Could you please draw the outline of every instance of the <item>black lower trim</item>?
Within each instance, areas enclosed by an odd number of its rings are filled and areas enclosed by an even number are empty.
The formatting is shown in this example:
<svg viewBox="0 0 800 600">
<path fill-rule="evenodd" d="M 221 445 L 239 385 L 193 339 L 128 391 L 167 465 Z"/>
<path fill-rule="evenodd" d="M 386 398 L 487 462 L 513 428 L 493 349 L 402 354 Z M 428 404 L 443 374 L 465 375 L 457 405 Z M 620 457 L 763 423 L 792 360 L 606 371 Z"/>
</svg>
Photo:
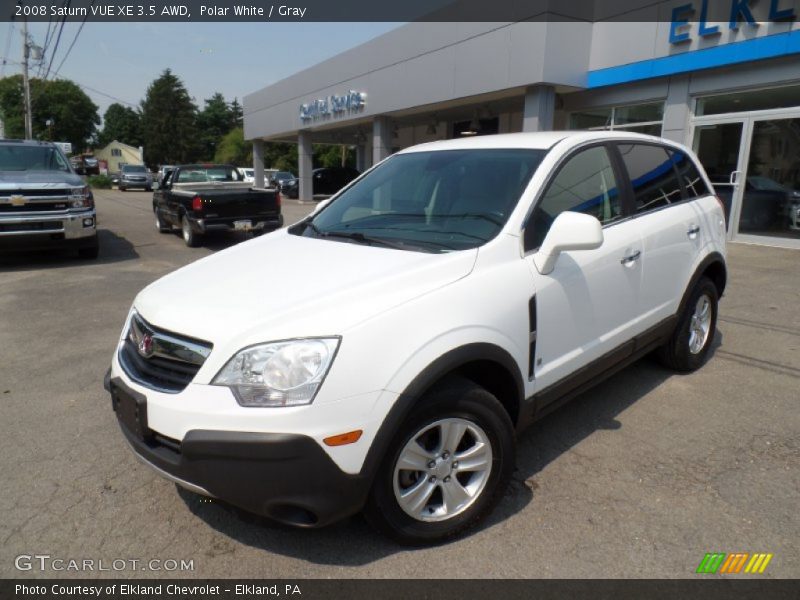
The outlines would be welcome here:
<svg viewBox="0 0 800 600">
<path fill-rule="evenodd" d="M 192 430 L 180 441 L 161 441 L 158 435 L 142 438 L 134 434 L 124 422 L 119 420 L 121 430 L 136 453 L 144 460 L 172 477 L 206 490 L 216 498 L 256 514 L 263 515 L 288 524 L 306 527 L 322 526 L 356 513 L 364 506 L 369 489 L 369 481 L 361 476 L 344 473 L 312 437 L 292 434 Z M 133 397 L 140 396 L 117 377 L 108 382 L 113 395 L 115 388 Z"/>
<path fill-rule="evenodd" d="M 283 215 L 279 214 L 272 215 L 243 216 L 237 217 L 218 217 L 197 219 L 189 217 L 190 224 L 197 233 L 206 233 L 216 231 L 234 231 L 234 222 L 238 221 L 247 220 L 251 221 L 254 229 L 256 228 L 266 231 L 277 229 L 283 225 Z"/>
<path fill-rule="evenodd" d="M 538 392 L 525 404 L 530 407 L 530 412 L 525 415 L 526 425 L 548 414 L 565 403 L 653 351 L 666 342 L 676 326 L 677 316 L 672 316 L 621 345 L 563 379 Z"/>
</svg>

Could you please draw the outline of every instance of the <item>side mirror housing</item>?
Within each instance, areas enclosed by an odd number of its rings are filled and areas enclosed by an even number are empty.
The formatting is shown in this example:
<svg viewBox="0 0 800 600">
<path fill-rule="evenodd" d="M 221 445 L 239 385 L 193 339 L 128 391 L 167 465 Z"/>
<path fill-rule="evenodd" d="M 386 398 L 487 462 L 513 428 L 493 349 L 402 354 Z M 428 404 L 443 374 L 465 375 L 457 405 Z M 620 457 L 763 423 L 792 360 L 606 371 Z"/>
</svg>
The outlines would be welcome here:
<svg viewBox="0 0 800 600">
<path fill-rule="evenodd" d="M 587 250 L 599 248 L 603 242 L 603 234 L 601 222 L 595 217 L 581 213 L 567 211 L 558 215 L 552 224 L 539 250 L 532 258 L 539 273 L 546 275 L 551 273 L 560 254 L 565 251 L 578 250 Z"/>
</svg>

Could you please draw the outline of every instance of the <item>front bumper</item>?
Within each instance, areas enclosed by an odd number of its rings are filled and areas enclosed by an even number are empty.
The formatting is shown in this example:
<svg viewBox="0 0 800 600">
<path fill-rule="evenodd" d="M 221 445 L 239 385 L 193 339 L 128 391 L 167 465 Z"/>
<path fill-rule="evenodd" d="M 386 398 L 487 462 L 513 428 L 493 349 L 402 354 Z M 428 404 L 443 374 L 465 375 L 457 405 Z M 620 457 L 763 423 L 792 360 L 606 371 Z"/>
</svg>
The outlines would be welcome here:
<svg viewBox="0 0 800 600">
<path fill-rule="evenodd" d="M 7 248 L 22 249 L 60 247 L 81 247 L 93 245 L 96 241 L 96 211 L 92 209 L 79 212 L 67 212 L 56 214 L 30 214 L 0 215 L 0 247 Z"/>
<path fill-rule="evenodd" d="M 118 377 L 111 377 L 109 372 L 104 383 L 112 398 L 112 403 L 123 434 L 138 458 L 162 476 L 192 491 L 214 497 L 249 511 L 288 524 L 305 527 L 322 526 L 358 512 L 364 504 L 369 488 L 369 481 L 365 476 L 344 473 L 312 437 L 297 434 L 206 430 L 198 429 L 188 431 L 180 442 L 165 438 L 147 427 L 147 400 Z M 123 403 L 136 402 L 133 411 Z"/>
<path fill-rule="evenodd" d="M 153 184 L 153 180 L 147 181 L 133 181 L 121 179 L 118 182 L 118 186 L 122 187 L 126 189 L 135 188 L 148 189 L 152 188 Z"/>
</svg>

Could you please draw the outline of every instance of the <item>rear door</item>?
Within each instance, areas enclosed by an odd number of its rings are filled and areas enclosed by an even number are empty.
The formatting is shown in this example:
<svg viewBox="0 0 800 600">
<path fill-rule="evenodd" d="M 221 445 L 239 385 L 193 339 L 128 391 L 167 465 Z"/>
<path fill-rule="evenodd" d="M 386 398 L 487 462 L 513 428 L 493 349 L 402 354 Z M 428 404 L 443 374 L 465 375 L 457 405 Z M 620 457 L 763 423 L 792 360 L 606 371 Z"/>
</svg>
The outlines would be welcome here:
<svg viewBox="0 0 800 600">
<path fill-rule="evenodd" d="M 683 189 L 691 186 L 692 194 L 707 192 L 702 178 L 689 172 L 693 164 L 686 154 L 678 151 L 670 152 L 662 145 L 638 143 L 618 143 L 617 147 L 629 179 L 633 199 L 632 220 L 642 236 L 643 247 L 642 266 L 642 288 L 638 310 L 648 327 L 653 326 L 675 314 L 694 265 L 694 260 L 704 243 L 704 220 Z M 681 182 L 680 174 L 684 176 L 685 184 Z M 680 163 L 681 173 L 675 166 Z"/>
<path fill-rule="evenodd" d="M 525 231 L 525 249 L 535 284 L 536 326 L 536 343 L 533 375 L 538 393 L 560 382 L 568 387 L 579 384 L 578 378 L 568 377 L 590 364 L 601 369 L 633 352 L 628 342 L 641 330 L 638 311 L 642 272 L 641 262 L 642 244 L 636 225 L 625 218 L 619 168 L 606 145 L 597 144 L 576 151 L 562 163 L 547 185 L 528 221 Z M 560 255 L 551 274 L 543 275 L 538 272 L 531 256 L 541 244 L 555 216 L 567 210 L 589 214 L 598 218 L 603 225 L 604 240 L 601 247 L 593 250 L 569 251 Z M 564 386 L 555 386 L 556 394 L 565 392 Z M 545 393 L 543 403 L 548 401 Z"/>
</svg>

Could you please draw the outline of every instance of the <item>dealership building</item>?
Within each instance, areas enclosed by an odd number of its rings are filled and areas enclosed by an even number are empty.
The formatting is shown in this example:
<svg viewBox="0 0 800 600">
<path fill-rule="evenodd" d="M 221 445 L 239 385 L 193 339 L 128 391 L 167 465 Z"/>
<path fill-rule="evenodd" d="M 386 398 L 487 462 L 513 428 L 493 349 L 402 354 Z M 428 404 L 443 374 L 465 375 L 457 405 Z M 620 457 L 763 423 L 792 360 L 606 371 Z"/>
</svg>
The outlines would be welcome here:
<svg viewBox="0 0 800 600">
<path fill-rule="evenodd" d="M 707 20 L 710 0 L 678 0 L 644 8 L 626 16 L 626 21 L 567 22 L 459 23 L 413 22 L 244 97 L 244 137 L 253 143 L 255 165 L 263 183 L 263 143 L 276 140 L 297 143 L 301 199 L 312 198 L 312 143 L 333 143 L 356 147 L 357 169 L 364 170 L 402 148 L 430 141 L 474 135 L 560 129 L 624 130 L 657 135 L 684 143 L 695 150 L 730 212 L 729 235 L 732 240 L 800 248 L 800 4 L 799 0 L 724 0 L 726 20 Z"/>
</svg>

